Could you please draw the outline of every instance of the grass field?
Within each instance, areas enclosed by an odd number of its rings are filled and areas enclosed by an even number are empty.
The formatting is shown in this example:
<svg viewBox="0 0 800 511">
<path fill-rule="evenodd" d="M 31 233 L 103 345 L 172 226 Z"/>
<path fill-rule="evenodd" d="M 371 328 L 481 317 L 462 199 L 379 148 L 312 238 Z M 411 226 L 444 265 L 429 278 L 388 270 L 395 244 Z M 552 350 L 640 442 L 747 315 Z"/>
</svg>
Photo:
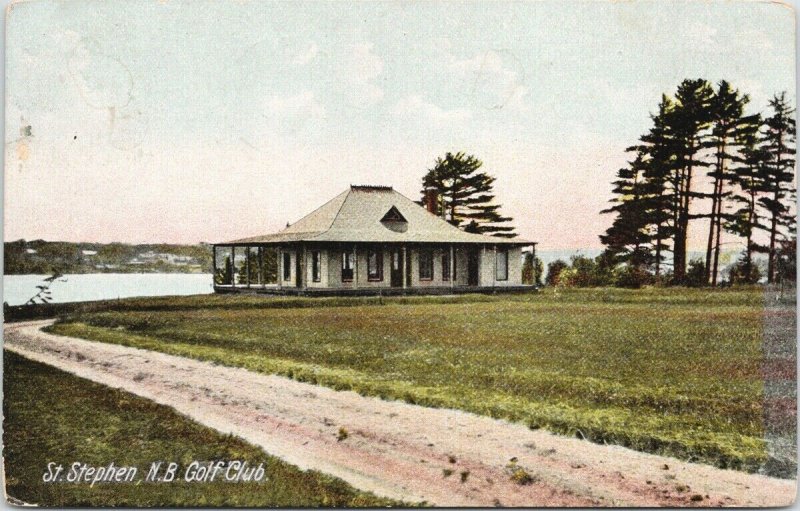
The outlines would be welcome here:
<svg viewBox="0 0 800 511">
<path fill-rule="evenodd" d="M 169 408 L 121 391 L 108 388 L 5 351 L 4 356 L 4 448 L 7 494 L 15 499 L 44 506 L 97 506 L 110 507 L 193 506 L 303 507 L 322 506 L 384 506 L 393 502 L 354 489 L 342 481 L 313 471 L 304 472 L 273 457 L 235 437 L 223 435 L 179 415 Z M 103 466 L 110 464 L 136 466 L 143 477 L 152 461 L 177 461 L 185 468 L 192 460 L 246 460 L 252 465 L 264 464 L 267 480 L 260 482 L 169 483 L 99 484 L 43 483 L 42 478 L 50 461 L 67 466 L 76 461 Z"/>
<path fill-rule="evenodd" d="M 156 350 L 289 377 L 341 389 L 432 406 L 457 408 L 522 422 L 537 428 L 733 468 L 757 471 L 765 462 L 762 362 L 763 293 L 757 289 L 713 291 L 678 289 L 618 290 L 573 290 L 514 296 L 419 297 L 386 299 L 267 299 L 255 296 L 216 296 L 122 301 L 114 311 L 93 310 L 74 314 L 52 328 L 55 333 Z"/>
</svg>

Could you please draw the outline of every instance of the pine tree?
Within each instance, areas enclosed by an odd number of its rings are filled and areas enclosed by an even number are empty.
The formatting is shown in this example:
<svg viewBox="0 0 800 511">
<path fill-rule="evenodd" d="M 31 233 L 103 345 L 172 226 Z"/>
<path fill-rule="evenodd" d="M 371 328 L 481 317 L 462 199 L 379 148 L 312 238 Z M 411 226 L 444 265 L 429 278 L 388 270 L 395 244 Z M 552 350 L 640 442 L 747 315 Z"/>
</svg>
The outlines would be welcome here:
<svg viewBox="0 0 800 511">
<path fill-rule="evenodd" d="M 679 85 L 675 96 L 676 108 L 671 112 L 668 121 L 676 142 L 676 170 L 673 187 L 677 203 L 674 220 L 674 279 L 679 283 L 683 282 L 686 276 L 687 256 L 687 244 L 689 225 L 692 218 L 690 208 L 692 199 L 704 196 L 696 191 L 695 170 L 709 165 L 699 157 L 704 147 L 708 128 L 712 122 L 711 109 L 714 91 L 705 79 L 686 80 Z"/>
<path fill-rule="evenodd" d="M 438 202 L 435 208 L 438 214 L 454 225 L 470 232 L 510 238 L 516 236 L 513 226 L 508 225 L 513 219 L 500 214 L 500 205 L 494 203 L 493 185 L 496 178 L 480 170 L 484 162 L 471 155 L 460 152 L 455 154 L 448 152 L 444 158 L 437 158 L 435 166 L 427 172 L 422 181 L 422 204 L 426 206 L 428 198 L 426 190 L 431 187 L 437 190 Z"/>
<path fill-rule="evenodd" d="M 772 284 L 775 280 L 776 256 L 778 245 L 795 231 L 795 220 L 791 206 L 794 202 L 795 195 L 794 182 L 795 147 L 796 125 L 793 117 L 794 109 L 790 107 L 786 97 L 786 92 L 774 95 L 769 104 L 773 114 L 764 120 L 763 149 L 766 159 L 762 167 L 762 189 L 764 193 L 759 199 L 759 203 L 767 212 L 768 223 L 766 229 L 769 235 L 769 243 L 767 247 L 768 258 L 767 281 Z"/>
<path fill-rule="evenodd" d="M 660 275 L 665 253 L 672 250 L 669 240 L 674 236 L 674 228 L 678 210 L 676 170 L 675 141 L 668 123 L 676 104 L 668 97 L 663 94 L 657 114 L 652 116 L 653 126 L 649 133 L 640 138 L 642 143 L 637 149 L 647 155 L 646 166 L 644 174 L 645 184 L 642 188 L 647 213 L 652 225 L 650 244 L 654 252 L 654 263 L 655 275 Z"/>
<path fill-rule="evenodd" d="M 766 156 L 759 144 L 759 131 L 762 123 L 760 115 L 750 116 L 748 122 L 740 129 L 736 135 L 739 151 L 732 156 L 731 181 L 735 186 L 736 191 L 731 195 L 730 201 L 739 207 L 727 219 L 724 225 L 725 230 L 745 239 L 741 272 L 743 280 L 749 283 L 755 274 L 753 270 L 753 254 L 759 248 L 753 239 L 756 229 L 764 229 L 759 213 L 758 200 L 764 188 L 762 181 L 763 172 L 762 166 Z"/>
<path fill-rule="evenodd" d="M 612 192 L 617 196 L 610 201 L 615 204 L 600 213 L 616 213 L 617 215 L 609 229 L 599 238 L 606 247 L 607 255 L 613 258 L 617 263 L 624 262 L 630 265 L 637 266 L 648 264 L 651 259 L 648 244 L 650 238 L 647 231 L 650 221 L 643 194 L 646 185 L 643 176 L 646 169 L 643 152 L 638 152 L 636 157 L 628 166 L 618 170 L 616 179 Z"/>
<path fill-rule="evenodd" d="M 711 211 L 709 215 L 709 230 L 705 263 L 705 280 L 707 284 L 710 278 L 711 286 L 716 286 L 717 280 L 723 219 L 729 220 L 730 216 L 725 211 L 724 205 L 731 192 L 726 189 L 734 178 L 728 168 L 736 149 L 738 132 L 751 122 L 753 118 L 743 117 L 744 107 L 749 101 L 749 97 L 732 88 L 729 83 L 723 80 L 719 83 L 718 88 L 711 102 L 712 129 L 707 145 L 714 152 L 714 162 L 708 176 L 712 178 Z"/>
</svg>

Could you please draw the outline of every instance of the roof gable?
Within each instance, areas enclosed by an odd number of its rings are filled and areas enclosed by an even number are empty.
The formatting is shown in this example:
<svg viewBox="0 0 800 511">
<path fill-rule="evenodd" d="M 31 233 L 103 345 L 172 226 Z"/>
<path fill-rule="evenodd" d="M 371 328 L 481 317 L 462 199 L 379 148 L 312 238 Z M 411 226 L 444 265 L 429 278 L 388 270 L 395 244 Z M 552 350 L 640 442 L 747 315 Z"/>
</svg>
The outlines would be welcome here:
<svg viewBox="0 0 800 511">
<path fill-rule="evenodd" d="M 393 205 L 382 218 L 381 222 L 407 222 L 407 221 L 394 205 Z"/>
</svg>

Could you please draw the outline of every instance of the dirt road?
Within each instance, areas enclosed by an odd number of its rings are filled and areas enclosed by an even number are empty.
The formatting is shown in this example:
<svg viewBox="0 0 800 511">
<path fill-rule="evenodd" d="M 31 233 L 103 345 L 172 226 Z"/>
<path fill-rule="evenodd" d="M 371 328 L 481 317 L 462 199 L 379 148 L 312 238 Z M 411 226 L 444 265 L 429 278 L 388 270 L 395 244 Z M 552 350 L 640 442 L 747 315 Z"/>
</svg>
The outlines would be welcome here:
<svg viewBox="0 0 800 511">
<path fill-rule="evenodd" d="M 371 398 L 262 374 L 149 351 L 46 334 L 38 330 L 48 322 L 5 324 L 5 348 L 102 384 L 117 387 L 171 407 L 201 423 L 226 433 L 232 433 L 299 467 L 316 469 L 337 476 L 357 487 L 387 497 L 442 506 L 688 506 L 786 506 L 794 500 L 797 482 L 725 470 L 554 435 L 522 426 L 454 410 L 436 409 Z"/>
</svg>

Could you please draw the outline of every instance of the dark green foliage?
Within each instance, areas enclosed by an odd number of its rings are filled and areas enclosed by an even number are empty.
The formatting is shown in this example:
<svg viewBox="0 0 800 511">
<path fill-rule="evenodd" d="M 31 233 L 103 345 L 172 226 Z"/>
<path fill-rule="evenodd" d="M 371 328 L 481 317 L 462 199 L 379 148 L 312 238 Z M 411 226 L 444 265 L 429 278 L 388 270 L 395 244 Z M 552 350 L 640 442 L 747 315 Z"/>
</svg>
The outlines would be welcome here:
<svg viewBox="0 0 800 511">
<path fill-rule="evenodd" d="M 712 121 L 712 106 L 714 98 L 714 92 L 710 84 L 704 79 L 690 80 L 686 79 L 678 87 L 675 97 L 676 107 L 669 116 L 669 122 L 674 139 L 675 165 L 673 190 L 676 204 L 673 243 L 673 271 L 675 282 L 684 283 L 687 261 L 687 238 L 690 219 L 690 208 L 692 199 L 703 196 L 696 193 L 698 168 L 708 167 L 709 163 L 700 159 L 700 153 L 704 149 L 706 132 Z"/>
<path fill-rule="evenodd" d="M 730 267 L 728 271 L 729 275 L 729 280 L 731 284 L 753 284 L 758 282 L 761 276 L 758 266 L 752 263 L 748 258 L 747 251 L 744 251 L 740 259 L 732 265 Z"/>
<path fill-rule="evenodd" d="M 455 154 L 448 152 L 444 158 L 437 158 L 435 166 L 427 172 L 422 181 L 422 205 L 427 207 L 428 194 L 427 189 L 433 187 L 437 192 L 438 202 L 435 207 L 438 216 L 443 216 L 448 222 L 469 232 L 511 238 L 516 236 L 513 226 L 507 225 L 514 219 L 502 215 L 499 210 L 501 206 L 495 203 L 495 196 L 493 192 L 493 185 L 496 178 L 480 170 L 484 162 L 475 157 L 461 152 Z"/>
<path fill-rule="evenodd" d="M 131 394 L 94 383 L 5 351 L 4 356 L 3 437 L 7 494 L 15 499 L 42 506 L 67 507 L 355 507 L 377 507 L 398 504 L 354 489 L 342 481 L 314 471 L 302 471 L 231 435 L 224 435 L 194 422 L 169 408 Z M 109 484 L 87 485 L 43 483 L 42 476 L 49 461 L 67 465 L 75 461 L 102 466 L 109 464 L 136 466 L 140 475 L 145 476 L 151 462 L 162 460 L 179 462 L 184 467 L 194 460 L 238 460 L 254 465 L 263 463 L 268 480 L 260 483 L 238 483 L 236 492 L 228 482 L 188 483 L 179 478 L 171 483 Z"/>
<path fill-rule="evenodd" d="M 549 264 L 548 285 L 557 285 L 563 287 L 600 287 L 613 285 L 615 281 L 615 267 L 614 258 L 607 251 L 594 259 L 579 255 L 572 255 L 569 266 L 560 259 Z"/>
<path fill-rule="evenodd" d="M 525 252 L 522 268 L 522 284 L 542 286 L 542 279 L 544 272 L 544 268 L 542 260 L 529 252 Z"/>
<path fill-rule="evenodd" d="M 759 133 L 762 123 L 760 116 L 754 116 L 752 122 L 744 126 L 737 134 L 739 150 L 732 158 L 734 165 L 729 175 L 734 189 L 730 197 L 731 205 L 735 208 L 725 221 L 723 227 L 729 232 L 737 235 L 744 239 L 745 247 L 742 257 L 743 266 L 740 275 L 745 277 L 759 272 L 753 261 L 753 254 L 760 249 L 753 239 L 757 229 L 764 229 L 760 212 L 758 199 L 764 191 L 763 176 L 763 165 L 766 159 L 766 154 L 764 150 L 759 144 L 760 137 Z"/>
<path fill-rule="evenodd" d="M 765 248 L 768 255 L 767 281 L 771 283 L 775 281 L 775 272 L 778 244 L 796 230 L 796 221 L 792 206 L 795 202 L 796 191 L 794 187 L 795 144 L 796 126 L 793 116 L 795 111 L 790 107 L 785 92 L 773 97 L 770 101 L 771 115 L 764 120 L 763 145 L 766 158 L 762 168 L 763 195 L 759 199 L 759 203 L 767 212 L 767 229 L 769 236 L 769 242 Z"/>
<path fill-rule="evenodd" d="M 660 282 L 666 252 L 672 252 L 672 284 L 694 285 L 717 285 L 722 230 L 741 236 L 745 241 L 744 267 L 741 275 L 753 275 L 753 252 L 762 251 L 768 254 L 768 282 L 774 282 L 777 246 L 795 232 L 794 199 L 795 123 L 785 93 L 774 96 L 770 103 L 771 115 L 762 120 L 761 115 L 748 115 L 743 111 L 750 99 L 723 80 L 715 89 L 705 80 L 685 80 L 678 86 L 674 98 L 663 96 L 649 132 L 640 138 L 640 143 L 628 149 L 636 155 L 626 168 L 618 170 L 614 186 L 613 206 L 602 212 L 616 214 L 612 225 L 600 238 L 612 263 L 636 266 L 653 273 Z M 708 234 L 702 280 L 687 274 L 687 235 L 690 223 L 699 218 L 708 219 Z M 691 205 L 698 199 L 706 199 L 711 211 L 698 213 Z M 770 241 L 760 244 L 756 240 L 755 231 L 765 232 Z"/>
<path fill-rule="evenodd" d="M 795 284 L 797 279 L 796 270 L 796 259 L 797 241 L 796 237 L 782 241 L 779 246 L 776 253 L 776 275 L 777 281 L 791 285 Z"/>
<path fill-rule="evenodd" d="M 649 229 L 652 219 L 646 198 L 648 184 L 644 176 L 646 169 L 644 152 L 640 151 L 629 166 L 618 170 L 616 179 L 612 192 L 617 196 L 610 201 L 616 204 L 600 213 L 616 213 L 616 217 L 612 225 L 605 234 L 600 236 L 601 242 L 607 247 L 605 253 L 616 262 L 625 262 L 632 265 L 648 264 L 650 258 L 649 251 L 644 248 L 651 239 Z"/>
<path fill-rule="evenodd" d="M 618 271 L 615 277 L 614 285 L 618 287 L 638 289 L 645 285 L 652 284 L 654 281 L 654 277 L 648 272 L 640 266 L 626 265 Z"/>
<path fill-rule="evenodd" d="M 580 255 L 571 257 L 571 265 L 568 272 L 562 272 L 561 279 L 561 284 L 566 286 L 575 287 L 600 287 L 609 285 L 613 283 L 613 274 L 609 271 L 604 272 L 596 260 Z"/>
<path fill-rule="evenodd" d="M 548 264 L 546 282 L 548 286 L 554 286 L 559 284 L 561 274 L 564 269 L 568 268 L 567 263 L 559 259 Z"/>
<path fill-rule="evenodd" d="M 223 260 L 222 267 L 215 268 L 214 279 L 214 283 L 218 285 L 230 285 L 232 281 L 233 275 L 233 267 L 230 255 L 226 255 Z"/>
<path fill-rule="evenodd" d="M 729 83 L 723 80 L 719 84 L 711 104 L 712 126 L 707 145 L 714 151 L 714 160 L 712 170 L 707 174 L 711 179 L 713 188 L 710 194 L 711 202 L 711 212 L 707 215 L 709 219 L 709 229 L 705 265 L 705 282 L 710 282 L 713 287 L 717 284 L 721 237 L 724 222 L 728 222 L 732 218 L 725 208 L 727 198 L 731 195 L 730 185 L 736 183 L 736 175 L 729 166 L 738 151 L 740 142 L 747 141 L 746 137 L 753 127 L 758 127 L 759 116 L 744 117 L 744 107 L 749 101 L 749 97 L 732 88 Z"/>
<path fill-rule="evenodd" d="M 686 286 L 691 287 L 701 287 L 707 285 L 705 264 L 699 259 L 695 259 L 690 262 L 683 281 Z"/>
</svg>

